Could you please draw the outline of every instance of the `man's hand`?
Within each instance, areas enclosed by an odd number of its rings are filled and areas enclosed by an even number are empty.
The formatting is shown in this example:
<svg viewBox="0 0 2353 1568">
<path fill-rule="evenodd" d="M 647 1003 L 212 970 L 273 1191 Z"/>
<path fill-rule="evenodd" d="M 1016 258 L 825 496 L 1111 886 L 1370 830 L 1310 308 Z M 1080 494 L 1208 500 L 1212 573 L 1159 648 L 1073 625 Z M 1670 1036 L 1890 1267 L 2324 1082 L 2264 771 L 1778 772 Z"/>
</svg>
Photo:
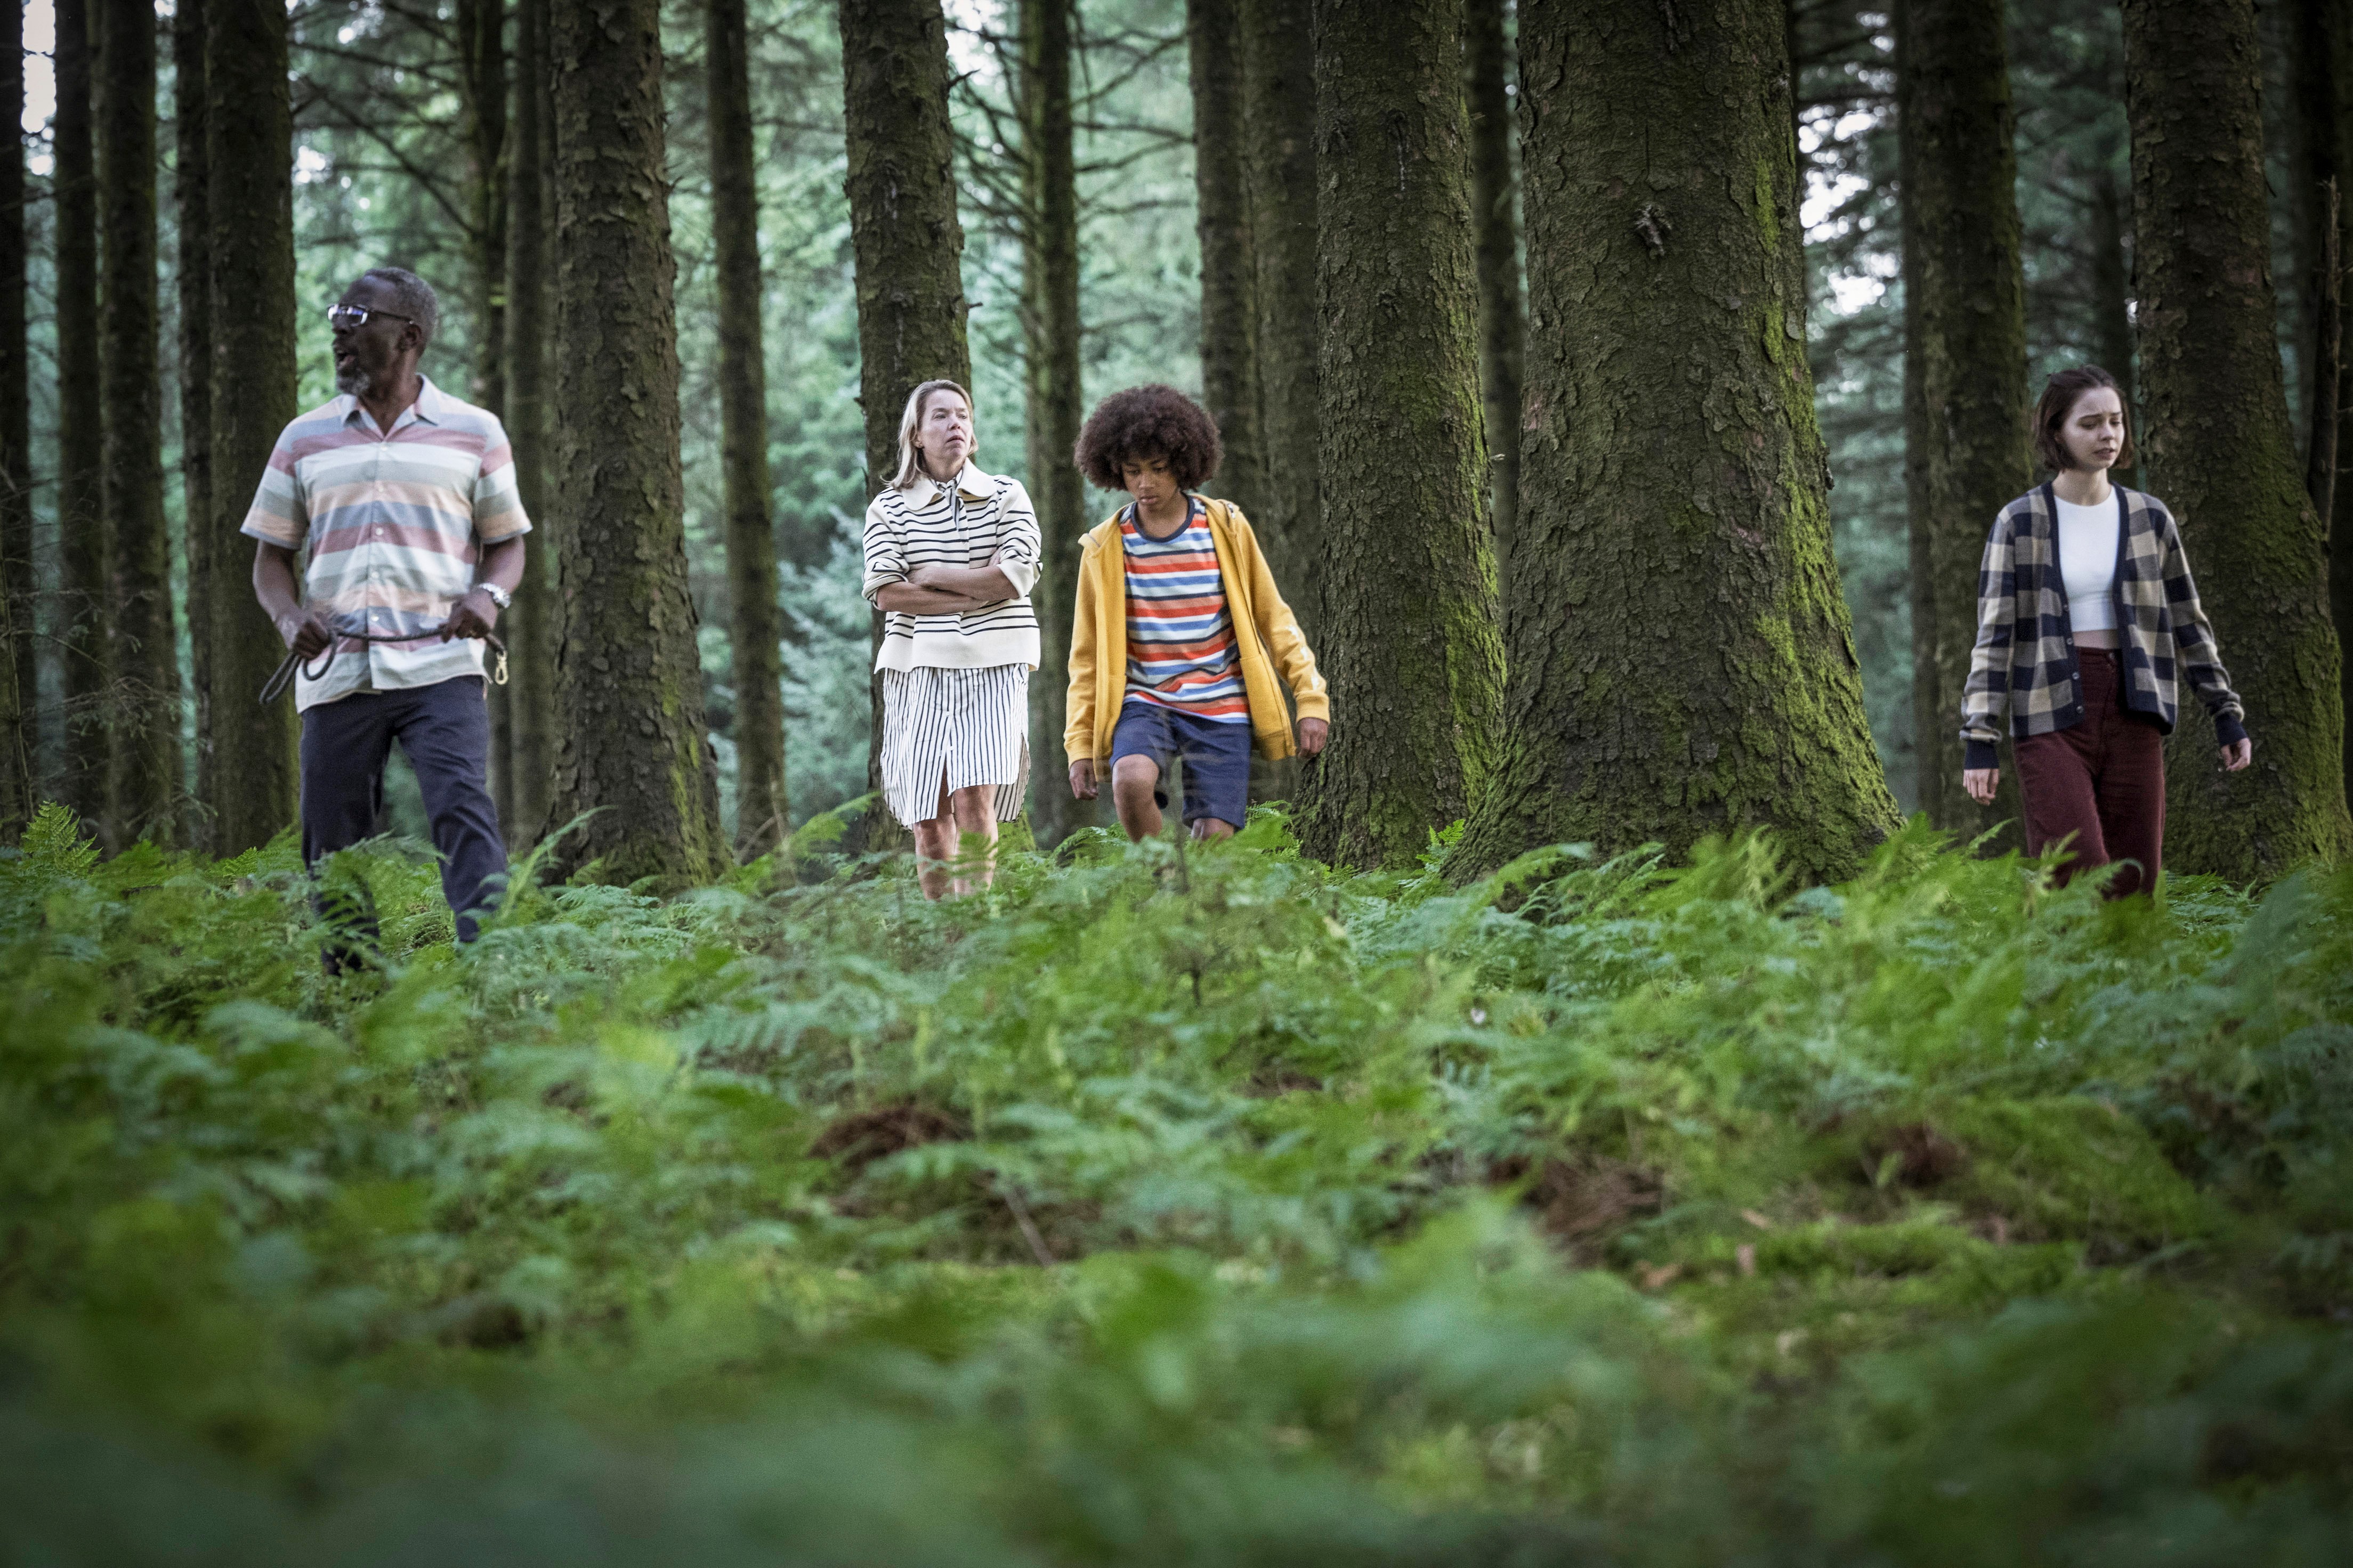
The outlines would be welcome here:
<svg viewBox="0 0 2353 1568">
<path fill-rule="evenodd" d="M 2242 736 L 2236 741 L 2220 748 L 2221 765 L 2226 771 L 2234 772 L 2242 770 L 2251 765 L 2253 744 L 2251 737 Z"/>
<path fill-rule="evenodd" d="M 1999 767 L 1989 769 L 1965 769 L 1963 775 L 1964 789 L 1972 800 L 1981 805 L 1991 805 L 1995 799 L 2000 775 Z"/>
<path fill-rule="evenodd" d="M 478 587 L 466 595 L 452 606 L 440 633 L 440 639 L 445 642 L 456 638 L 479 638 L 488 637 L 494 627 L 499 615 L 498 607 L 486 593 Z"/>
<path fill-rule="evenodd" d="M 323 605 L 296 607 L 275 616 L 276 629 L 288 648 L 308 663 L 328 648 L 332 641 L 327 613 Z"/>
<path fill-rule="evenodd" d="M 1328 742 L 1329 724 L 1324 719 L 1303 718 L 1298 722 L 1299 751 L 1302 755 L 1311 757 L 1319 754 Z"/>
<path fill-rule="evenodd" d="M 1070 784 L 1074 798 L 1081 800 L 1092 800 L 1098 797 L 1099 788 L 1095 774 L 1093 760 L 1090 758 L 1082 758 L 1071 761 L 1069 774 Z"/>
</svg>

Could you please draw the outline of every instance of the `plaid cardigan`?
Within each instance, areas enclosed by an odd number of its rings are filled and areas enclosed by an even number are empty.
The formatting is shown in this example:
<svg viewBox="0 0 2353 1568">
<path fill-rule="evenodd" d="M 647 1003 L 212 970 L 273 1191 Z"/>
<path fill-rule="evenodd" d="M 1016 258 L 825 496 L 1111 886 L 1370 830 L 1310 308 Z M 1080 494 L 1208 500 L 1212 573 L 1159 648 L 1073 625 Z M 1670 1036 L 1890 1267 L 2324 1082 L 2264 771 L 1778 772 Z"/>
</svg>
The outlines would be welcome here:
<svg viewBox="0 0 2353 1568">
<path fill-rule="evenodd" d="M 2005 704 L 2011 733 L 2019 738 L 2065 730 L 2083 721 L 2084 711 L 2065 587 L 2061 578 L 2053 491 L 2048 482 L 2009 503 L 1995 519 L 1984 553 L 1978 586 L 1978 629 L 1963 698 L 1962 734 L 1968 768 L 1993 768 Z M 2244 737 L 2242 703 L 2232 689 L 2189 572 L 2175 520 L 2159 500 L 2115 485 L 2121 530 L 2112 592 L 2122 637 L 2118 657 L 2126 708 L 2150 716 L 2168 733 L 2178 721 L 2178 678 L 2185 675 L 2212 717 L 2221 744 Z"/>
</svg>

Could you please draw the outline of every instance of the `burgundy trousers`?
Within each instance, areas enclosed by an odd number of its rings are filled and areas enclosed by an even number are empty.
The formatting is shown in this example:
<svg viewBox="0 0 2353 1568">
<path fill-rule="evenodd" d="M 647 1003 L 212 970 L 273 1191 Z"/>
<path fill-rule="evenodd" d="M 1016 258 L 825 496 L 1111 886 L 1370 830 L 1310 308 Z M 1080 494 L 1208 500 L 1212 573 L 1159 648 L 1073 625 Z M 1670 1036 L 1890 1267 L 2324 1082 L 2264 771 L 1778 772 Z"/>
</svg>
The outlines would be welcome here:
<svg viewBox="0 0 2353 1568">
<path fill-rule="evenodd" d="M 2056 874 L 2063 886 L 2075 872 L 2124 861 L 2135 862 L 2118 873 L 2106 889 L 2112 899 L 2154 889 L 2160 869 L 2166 801 L 2162 732 L 2154 720 L 2127 710 L 2121 703 L 2118 655 L 2111 650 L 2077 648 L 2085 713 L 2075 727 L 2014 741 L 2028 852 L 2038 856 L 2067 838 L 2073 858 Z"/>
</svg>

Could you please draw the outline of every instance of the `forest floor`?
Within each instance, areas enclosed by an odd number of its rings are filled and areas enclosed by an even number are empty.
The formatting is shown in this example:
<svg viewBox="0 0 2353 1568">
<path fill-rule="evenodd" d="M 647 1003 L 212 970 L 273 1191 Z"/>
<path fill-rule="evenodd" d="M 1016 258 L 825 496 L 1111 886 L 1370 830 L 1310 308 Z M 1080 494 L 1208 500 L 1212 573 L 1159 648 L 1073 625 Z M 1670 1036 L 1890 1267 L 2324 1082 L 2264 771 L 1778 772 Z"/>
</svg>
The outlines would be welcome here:
<svg viewBox="0 0 2353 1568">
<path fill-rule="evenodd" d="M 1222 847 L 1082 840 L 1057 863 L 1011 853 L 993 893 L 933 907 L 896 866 L 762 865 L 680 900 L 528 884 L 477 945 L 456 952 L 427 853 L 397 840 L 354 862 L 385 919 L 385 971 L 329 980 L 290 844 L 216 864 L 142 849 L 103 861 L 50 812 L 0 874 L 0 1561 L 49 1563 L 2339 1563 L 2353 1511 L 2353 870 L 2307 871 L 2256 894 L 2177 878 L 2163 905 L 2047 890 L 2031 865 L 1956 855 L 1915 826 L 1841 889 L 1790 888 L 1760 840 L 1705 847 L 1686 868 L 1550 852 L 1466 889 L 1421 874 L 1339 874 L 1297 858 L 1272 813 Z"/>
</svg>

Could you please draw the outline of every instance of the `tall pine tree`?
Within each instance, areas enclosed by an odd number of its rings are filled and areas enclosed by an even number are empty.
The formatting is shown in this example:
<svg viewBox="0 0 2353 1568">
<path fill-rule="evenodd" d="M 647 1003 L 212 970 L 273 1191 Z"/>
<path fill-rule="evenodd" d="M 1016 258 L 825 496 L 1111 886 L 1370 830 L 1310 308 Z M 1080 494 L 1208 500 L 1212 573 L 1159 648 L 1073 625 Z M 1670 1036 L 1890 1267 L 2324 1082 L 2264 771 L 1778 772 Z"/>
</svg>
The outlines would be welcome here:
<svg viewBox="0 0 2353 1568">
<path fill-rule="evenodd" d="M 1263 515 L 1266 478 L 1256 344 L 1256 256 L 1246 174 L 1243 65 L 1238 0 L 1187 0 L 1187 14 L 1201 282 L 1200 347 L 1204 404 L 1219 426 L 1223 451 L 1222 466 L 1208 489 L 1256 520 Z"/>
<path fill-rule="evenodd" d="M 1261 412 L 1260 433 L 1266 474 L 1264 507 L 1251 518 L 1280 584 L 1313 641 L 1320 618 L 1322 553 L 1316 279 L 1318 231 L 1316 100 L 1312 0 L 1236 0 L 1241 26 L 1243 158 L 1255 267 L 1256 358 Z"/>
<path fill-rule="evenodd" d="M 30 367 L 26 310 L 27 242 L 25 208 L 26 170 L 22 135 L 9 154 L 0 160 L 0 610 L 6 617 L 0 633 L 8 645 L 0 670 L 9 688 L 0 695 L 0 775 L 11 779 L 20 810 L 28 811 L 36 785 L 37 685 L 35 657 L 34 519 L 29 442 Z M 22 6 L 14 9 L 1 35 L 12 40 L 0 46 L 0 103 L 20 118 L 25 94 Z M 13 840 L 13 819 L 0 822 L 0 839 Z"/>
<path fill-rule="evenodd" d="M 173 26 L 177 342 L 185 599 L 195 712 L 195 796 L 199 807 L 189 814 L 189 838 L 199 848 L 211 845 L 210 823 L 202 805 L 215 798 L 212 642 L 220 561 L 233 558 L 215 535 L 211 470 L 212 272 L 207 189 L 207 116 L 205 59 L 206 16 L 210 0 L 176 0 Z M 231 571 L 227 588 L 237 590 L 237 574 Z"/>
<path fill-rule="evenodd" d="M 548 342 L 547 233 L 552 214 L 552 137 L 547 30 L 550 0 L 517 0 L 514 120 L 509 152 L 510 183 L 507 205 L 506 426 L 513 453 L 520 497 L 534 525 L 527 548 L 525 578 L 503 623 L 512 662 L 507 700 L 510 811 L 501 823 L 513 843 L 532 843 L 546 826 L 555 748 L 554 654 L 561 608 L 558 587 L 564 521 L 546 502 Z"/>
<path fill-rule="evenodd" d="M 1466 0 L 1463 48 L 1465 85 L 1470 117 L 1473 207 L 1480 294 L 1480 363 L 1490 460 L 1489 510 L 1499 578 L 1507 580 L 1510 552 L 1515 532 L 1520 468 L 1521 392 L 1525 350 L 1525 312 L 1515 184 L 1511 155 L 1515 121 L 1510 91 L 1510 47 L 1505 26 L 1506 0 Z"/>
<path fill-rule="evenodd" d="M 56 225 L 58 472 L 55 494 L 61 579 L 58 640 L 63 674 L 65 742 L 58 795 L 110 843 L 113 837 L 106 816 L 110 745 L 105 710 L 111 683 L 110 588 L 102 493 L 103 454 L 100 364 L 99 265 L 93 132 L 94 20 L 90 0 L 61 0 L 55 9 L 57 105 L 52 124 Z"/>
</svg>

